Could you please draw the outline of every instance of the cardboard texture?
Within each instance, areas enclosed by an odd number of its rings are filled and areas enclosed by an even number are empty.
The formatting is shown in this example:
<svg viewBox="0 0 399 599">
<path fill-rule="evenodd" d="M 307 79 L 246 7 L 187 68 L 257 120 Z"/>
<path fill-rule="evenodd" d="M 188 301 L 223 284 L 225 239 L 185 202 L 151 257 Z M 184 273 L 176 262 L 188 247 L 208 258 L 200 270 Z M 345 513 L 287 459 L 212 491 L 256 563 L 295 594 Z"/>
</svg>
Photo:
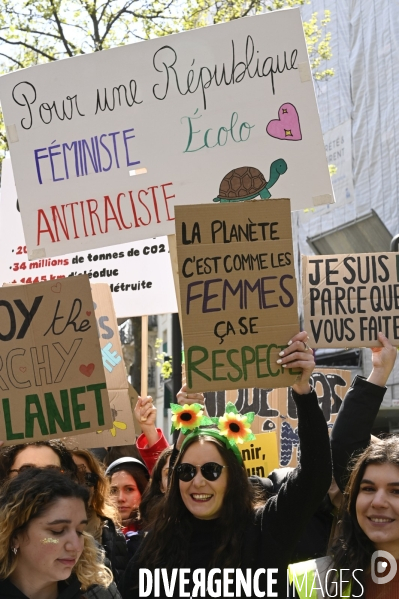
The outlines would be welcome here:
<svg viewBox="0 0 399 599">
<path fill-rule="evenodd" d="M 142 432 L 141 424 L 140 423 L 135 416 L 135 415 L 134 411 L 138 400 L 138 394 L 137 392 L 129 382 L 128 384 L 128 393 L 130 402 L 131 410 L 133 417 L 134 427 L 136 435 L 137 436 L 138 436 L 143 433 Z"/>
<path fill-rule="evenodd" d="M 256 434 L 256 439 L 251 441 L 246 442 L 239 446 L 242 456 L 245 468 L 249 476 L 256 475 L 254 476 L 266 477 L 273 470 L 279 467 L 279 461 L 277 441 L 277 432 Z"/>
<path fill-rule="evenodd" d="M 277 364 L 278 353 L 299 330 L 297 311 L 297 294 L 293 255 L 290 200 L 277 200 L 242 202 L 231 204 L 184 206 L 176 206 L 176 234 L 187 384 L 193 391 L 210 391 L 251 387 L 269 384 L 277 387 L 291 385 L 298 373 Z"/>
<path fill-rule="evenodd" d="M 320 348 L 359 347 L 380 347 L 377 335 L 380 330 L 394 346 L 399 346 L 399 253 L 371 253 L 369 254 L 344 254 L 303 257 L 303 290 L 305 329 L 309 332 L 309 346 Z"/>
<path fill-rule="evenodd" d="M 0 439 L 4 440 L 6 445 L 80 434 L 110 428 L 112 424 L 103 366 L 88 276 L 80 276 L 72 280 L 52 281 L 31 285 L 16 285 L 0 288 Z"/>
<path fill-rule="evenodd" d="M 289 389 L 263 389 L 256 388 L 250 389 L 232 390 L 206 393 L 205 400 L 207 411 L 210 416 L 223 416 L 226 402 L 233 402 L 240 413 L 254 411 L 256 415 L 251 428 L 254 434 L 258 435 L 261 433 L 276 434 L 279 459 L 279 464 L 272 467 L 295 467 L 297 463 L 297 454 L 299 441 L 297 431 L 297 417 L 295 405 Z M 312 383 L 315 388 L 323 412 L 330 431 L 335 420 L 340 406 L 351 383 L 351 372 L 346 370 L 317 368 L 312 377 Z"/>
<path fill-rule="evenodd" d="M 91 288 L 95 311 L 105 377 L 107 386 L 112 419 L 112 424 L 109 430 L 105 430 L 79 436 L 74 439 L 65 440 L 68 447 L 90 448 L 129 445 L 135 443 L 135 429 L 129 393 L 129 389 L 116 317 L 112 300 L 112 295 L 108 284 L 92 284 Z"/>
<path fill-rule="evenodd" d="M 183 331 L 183 325 L 181 316 L 182 312 L 181 307 L 181 298 L 180 294 L 178 262 L 177 254 L 176 239 L 176 235 L 168 235 L 168 244 L 169 248 L 171 265 L 172 269 L 176 298 L 178 309 L 179 318 L 181 331 Z"/>
<path fill-rule="evenodd" d="M 14 133 L 9 142 L 29 259 L 33 260 L 161 236 L 174 233 L 174 206 L 181 204 L 211 203 L 225 190 L 225 177 L 235 169 L 250 169 L 252 182 L 243 186 L 246 197 L 292 197 L 294 210 L 312 207 L 315 201 L 328 204 L 334 201 L 299 8 L 273 12 L 212 26 L 18 70 L 0 77 L 0 100 L 8 133 Z M 228 198 L 243 197 L 233 180 Z"/>
<path fill-rule="evenodd" d="M 20 213 L 17 206 L 18 199 L 10 159 L 4 159 L 2 165 L 0 215 L 0 283 L 16 283 L 25 284 L 68 277 L 87 273 L 93 283 L 106 283 L 110 285 L 115 312 L 118 318 L 168 313 L 177 311 L 176 296 L 173 283 L 171 263 L 169 258 L 167 237 L 163 237 L 103 248 L 93 251 L 80 251 L 70 255 L 64 255 L 54 259 L 42 257 L 28 262 L 27 251 Z"/>
</svg>

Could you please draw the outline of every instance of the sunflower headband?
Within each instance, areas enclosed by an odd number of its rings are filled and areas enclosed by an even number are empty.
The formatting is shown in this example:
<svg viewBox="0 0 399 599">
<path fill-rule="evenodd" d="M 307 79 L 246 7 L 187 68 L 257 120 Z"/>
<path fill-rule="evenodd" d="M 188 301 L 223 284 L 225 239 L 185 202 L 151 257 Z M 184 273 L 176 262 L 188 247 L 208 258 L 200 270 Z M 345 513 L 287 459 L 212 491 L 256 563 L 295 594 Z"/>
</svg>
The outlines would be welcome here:
<svg viewBox="0 0 399 599">
<path fill-rule="evenodd" d="M 256 438 L 252 432 L 250 426 L 254 419 L 255 413 L 251 412 L 244 415 L 240 414 L 234 405 L 230 401 L 226 406 L 226 411 L 223 417 L 209 417 L 205 415 L 203 406 L 195 403 L 190 405 L 186 404 L 182 406 L 175 404 L 171 404 L 172 416 L 172 425 L 171 434 L 176 430 L 180 430 L 184 435 L 188 435 L 181 446 L 181 450 L 189 439 L 201 432 L 209 435 L 221 441 L 227 448 L 232 450 L 241 464 L 242 458 L 238 445 Z"/>
</svg>

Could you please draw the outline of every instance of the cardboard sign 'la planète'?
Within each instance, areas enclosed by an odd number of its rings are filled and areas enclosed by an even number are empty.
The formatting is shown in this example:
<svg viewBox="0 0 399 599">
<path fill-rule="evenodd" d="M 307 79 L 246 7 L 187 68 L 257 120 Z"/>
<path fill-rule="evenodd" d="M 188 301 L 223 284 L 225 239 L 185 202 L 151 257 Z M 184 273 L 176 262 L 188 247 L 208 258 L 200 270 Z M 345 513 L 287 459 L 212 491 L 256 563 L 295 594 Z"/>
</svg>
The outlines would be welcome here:
<svg viewBox="0 0 399 599">
<path fill-rule="evenodd" d="M 7 445 L 79 434 L 92 431 L 111 429 L 112 423 L 104 371 L 88 276 L 80 276 L 75 278 L 23 286 L 23 285 L 4 287 L 0 289 L 0 437 Z"/>
<path fill-rule="evenodd" d="M 262 201 L 240 202 L 235 204 L 184 206 L 176 206 L 176 232 L 182 327 L 185 352 L 186 381 L 189 388 L 195 391 L 212 391 L 253 387 L 288 387 L 300 372 L 278 365 L 279 353 L 299 330 L 297 310 L 297 294 L 293 255 L 290 201 L 286 199 Z"/>
<path fill-rule="evenodd" d="M 378 332 L 382 332 L 395 347 L 399 343 L 399 255 L 395 253 L 362 254 L 344 254 L 303 257 L 303 289 L 305 328 L 308 332 L 311 346 L 320 348 L 349 347 L 379 347 Z"/>
<path fill-rule="evenodd" d="M 174 206 L 181 204 L 193 204 L 276 197 L 291 197 L 293 210 L 332 203 L 334 199 L 324 148 L 306 45 L 299 9 L 275 12 L 54 62 L 9 73 L 0 78 L 0 98 L 5 120 L 29 259 L 34 260 L 175 233 Z"/>
</svg>

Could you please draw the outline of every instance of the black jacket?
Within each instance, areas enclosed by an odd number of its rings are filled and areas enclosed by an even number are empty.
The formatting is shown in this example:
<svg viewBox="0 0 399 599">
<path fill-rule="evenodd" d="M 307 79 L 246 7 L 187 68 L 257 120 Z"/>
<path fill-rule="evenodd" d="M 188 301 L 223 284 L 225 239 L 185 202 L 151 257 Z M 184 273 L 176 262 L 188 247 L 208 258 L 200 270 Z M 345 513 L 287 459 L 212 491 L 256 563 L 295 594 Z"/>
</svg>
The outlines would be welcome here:
<svg viewBox="0 0 399 599">
<path fill-rule="evenodd" d="M 327 427 L 323 414 L 319 407 L 315 391 L 303 397 L 292 393 L 298 409 L 298 432 L 301 450 L 300 465 L 291 472 L 277 494 L 269 499 L 263 508 L 255 512 L 247 524 L 242 540 L 242 558 L 241 569 L 251 568 L 253 573 L 258 568 L 278 568 L 278 584 L 272 590 L 278 592 L 278 597 L 286 597 L 286 571 L 288 564 L 292 562 L 293 551 L 308 521 L 322 500 L 331 483 L 331 458 Z M 190 535 L 188 551 L 184 566 L 194 570 L 200 568 L 208 568 L 219 537 L 218 520 L 205 521 L 193 518 L 194 533 Z M 139 595 L 135 582 L 138 578 L 137 560 L 141 552 L 140 549 L 130 563 L 126 571 L 122 592 L 123 599 L 133 599 Z M 260 583 L 261 590 L 266 590 L 265 575 Z M 173 597 L 179 597 L 178 586 Z M 143 544 L 143 546 L 152 533 L 150 531 Z M 165 597 L 161 584 L 161 597 Z"/>
<path fill-rule="evenodd" d="M 114 582 L 107 588 L 101 587 L 97 585 L 91 587 L 81 595 L 82 599 L 121 599 L 120 594 Z"/>
<path fill-rule="evenodd" d="M 68 581 L 63 581 L 58 584 L 59 592 L 57 599 L 121 599 L 119 593 L 113 583 L 109 588 L 100 587 L 96 585 L 91 587 L 83 593 L 80 588 L 80 581 L 74 576 L 71 577 Z M 7 579 L 5 580 L 0 580 L 0 599 L 29 599 Z"/>
<path fill-rule="evenodd" d="M 126 544 L 126 540 L 121 530 L 117 530 L 114 523 L 111 519 L 103 519 L 102 544 L 111 567 L 116 585 L 120 583 L 129 560 L 131 556 L 129 556 Z"/>
<path fill-rule="evenodd" d="M 354 380 L 343 401 L 331 432 L 331 443 L 334 477 L 341 491 L 344 491 L 348 477 L 349 471 L 348 467 L 351 457 L 358 455 L 369 445 L 370 441 L 371 430 L 387 388 L 381 387 L 370 382 L 361 377 L 357 376 Z"/>
<path fill-rule="evenodd" d="M 80 582 L 75 577 L 69 582 L 59 582 L 59 594 L 57 599 L 83 599 L 83 596 L 80 590 Z M 26 599 L 28 598 L 7 579 L 5 580 L 0 580 L 0 599 Z"/>
<path fill-rule="evenodd" d="M 301 536 L 293 553 L 292 563 L 300 562 L 326 556 L 327 549 L 334 517 L 334 508 L 327 493 L 324 498 L 308 522 Z M 268 489 L 270 496 L 277 494 L 280 488 L 293 470 L 293 468 L 287 467 L 273 470 L 268 476 L 269 485 Z"/>
</svg>

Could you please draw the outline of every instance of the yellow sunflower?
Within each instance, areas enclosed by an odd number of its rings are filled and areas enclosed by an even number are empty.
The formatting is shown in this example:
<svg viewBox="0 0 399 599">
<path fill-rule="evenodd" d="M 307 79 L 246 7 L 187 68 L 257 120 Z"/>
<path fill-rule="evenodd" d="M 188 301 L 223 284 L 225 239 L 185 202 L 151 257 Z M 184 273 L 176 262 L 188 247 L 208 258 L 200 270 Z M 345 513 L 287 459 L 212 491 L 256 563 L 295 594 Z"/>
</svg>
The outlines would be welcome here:
<svg viewBox="0 0 399 599">
<path fill-rule="evenodd" d="M 219 419 L 218 427 L 222 435 L 226 436 L 229 441 L 241 444 L 253 437 L 253 435 L 247 417 L 238 413 L 229 412 Z"/>
<path fill-rule="evenodd" d="M 172 430 L 180 429 L 184 434 L 196 428 L 200 425 L 204 412 L 203 407 L 199 404 L 192 404 L 190 405 L 186 404 L 182 406 L 175 404 L 171 404 L 172 415 L 171 419 L 172 421 Z"/>
</svg>

